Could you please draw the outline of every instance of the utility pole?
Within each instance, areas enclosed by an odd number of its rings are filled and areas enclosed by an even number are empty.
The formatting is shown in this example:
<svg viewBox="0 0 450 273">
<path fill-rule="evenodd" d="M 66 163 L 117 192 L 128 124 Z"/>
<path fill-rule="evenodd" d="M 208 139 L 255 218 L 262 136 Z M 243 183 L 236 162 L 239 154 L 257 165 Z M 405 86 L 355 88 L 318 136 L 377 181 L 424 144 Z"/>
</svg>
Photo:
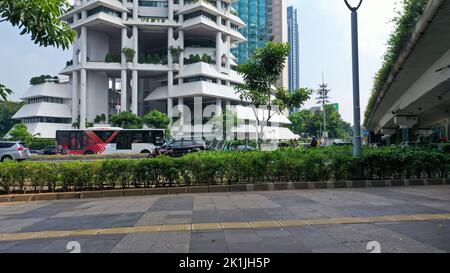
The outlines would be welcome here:
<svg viewBox="0 0 450 273">
<path fill-rule="evenodd" d="M 349 4 L 348 0 L 344 0 L 351 13 L 352 42 L 353 78 L 353 82 L 354 120 L 354 156 L 360 156 L 362 151 L 361 136 L 360 100 L 359 65 L 359 60 L 358 37 L 358 14 L 357 12 L 363 2 L 360 0 L 357 6 L 353 7 Z"/>
<path fill-rule="evenodd" d="M 318 96 L 317 99 L 317 103 L 322 105 L 323 109 L 323 129 L 322 136 L 323 138 L 328 137 L 325 135 L 327 131 L 326 114 L 326 105 L 331 102 L 329 101 L 330 97 L 328 95 L 331 90 L 327 88 L 328 86 L 329 85 L 325 84 L 324 79 L 323 72 L 322 75 L 322 84 L 318 86 L 320 87 L 317 91 Z"/>
</svg>

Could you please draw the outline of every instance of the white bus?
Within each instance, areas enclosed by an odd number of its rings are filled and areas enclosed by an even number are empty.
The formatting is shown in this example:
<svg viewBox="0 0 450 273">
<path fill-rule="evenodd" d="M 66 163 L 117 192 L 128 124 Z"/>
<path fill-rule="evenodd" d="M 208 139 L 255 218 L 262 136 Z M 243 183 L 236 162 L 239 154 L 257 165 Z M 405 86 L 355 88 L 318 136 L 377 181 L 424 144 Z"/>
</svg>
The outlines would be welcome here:
<svg viewBox="0 0 450 273">
<path fill-rule="evenodd" d="M 105 127 L 107 128 L 89 128 L 85 130 L 58 130 L 56 133 L 56 138 L 58 150 L 63 154 L 106 154 L 129 153 L 150 153 L 158 146 L 164 145 L 165 137 L 165 130 L 161 129 L 128 129 Z"/>
</svg>

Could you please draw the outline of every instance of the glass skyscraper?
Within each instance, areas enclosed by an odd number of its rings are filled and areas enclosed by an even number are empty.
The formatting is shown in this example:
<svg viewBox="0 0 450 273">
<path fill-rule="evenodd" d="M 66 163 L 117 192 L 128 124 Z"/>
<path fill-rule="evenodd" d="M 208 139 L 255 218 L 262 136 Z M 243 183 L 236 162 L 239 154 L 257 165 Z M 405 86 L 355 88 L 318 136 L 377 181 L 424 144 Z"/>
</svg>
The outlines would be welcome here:
<svg viewBox="0 0 450 273">
<path fill-rule="evenodd" d="M 288 21 L 288 41 L 291 46 L 291 50 L 288 59 L 289 86 L 289 90 L 295 90 L 300 88 L 299 79 L 299 36 L 297 16 L 297 10 L 290 6 L 288 9 L 287 19 Z"/>
<path fill-rule="evenodd" d="M 267 6 L 266 4 L 267 0 L 241 0 L 238 2 L 234 2 L 233 6 L 237 11 L 238 15 L 248 26 L 239 30 L 248 40 L 246 43 L 240 43 L 237 48 L 233 49 L 232 52 L 237 58 L 239 63 L 243 63 L 249 58 L 251 58 L 253 53 L 256 48 L 263 47 L 267 41 Z"/>
</svg>

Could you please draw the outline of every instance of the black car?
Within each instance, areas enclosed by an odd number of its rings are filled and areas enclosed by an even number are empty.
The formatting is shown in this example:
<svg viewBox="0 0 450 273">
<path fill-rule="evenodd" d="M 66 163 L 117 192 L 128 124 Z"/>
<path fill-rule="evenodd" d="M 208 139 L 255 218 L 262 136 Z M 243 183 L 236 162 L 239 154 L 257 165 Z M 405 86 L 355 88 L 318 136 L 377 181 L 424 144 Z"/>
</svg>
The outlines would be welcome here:
<svg viewBox="0 0 450 273">
<path fill-rule="evenodd" d="M 43 154 L 46 155 L 54 155 L 58 154 L 58 151 L 57 146 L 53 145 L 48 145 L 50 146 L 46 146 L 42 151 Z"/>
<path fill-rule="evenodd" d="M 203 140 L 187 140 L 181 139 L 183 140 L 174 140 L 170 142 L 166 143 L 161 146 L 156 148 L 154 152 L 147 157 L 156 157 L 162 155 L 177 157 L 183 156 L 186 154 L 206 150 L 208 149 L 207 146 Z"/>
</svg>

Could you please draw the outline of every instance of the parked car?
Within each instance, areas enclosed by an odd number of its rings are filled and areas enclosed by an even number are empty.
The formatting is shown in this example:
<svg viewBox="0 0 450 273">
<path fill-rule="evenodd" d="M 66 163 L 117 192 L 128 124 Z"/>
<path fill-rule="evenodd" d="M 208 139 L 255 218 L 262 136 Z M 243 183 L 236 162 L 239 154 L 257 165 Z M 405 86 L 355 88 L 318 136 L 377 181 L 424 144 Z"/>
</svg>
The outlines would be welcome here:
<svg viewBox="0 0 450 273">
<path fill-rule="evenodd" d="M 184 139 L 180 140 L 175 140 L 168 142 L 155 149 L 153 153 L 149 154 L 148 158 L 156 157 L 162 155 L 177 157 L 183 156 L 189 153 L 207 150 L 208 148 L 203 140 L 187 140 Z"/>
<path fill-rule="evenodd" d="M 252 151 L 256 150 L 255 148 L 249 145 L 242 145 L 238 146 L 234 149 L 237 151 Z"/>
<path fill-rule="evenodd" d="M 25 144 L 25 143 L 17 141 L 0 141 L 0 162 L 3 162 L 13 160 L 21 161 L 29 158 L 29 150 Z"/>
<path fill-rule="evenodd" d="M 58 150 L 57 146 L 53 145 L 48 145 L 50 146 L 46 146 L 42 151 L 43 154 L 46 155 L 54 155 L 58 154 Z"/>
<path fill-rule="evenodd" d="M 43 152 L 39 150 L 29 150 L 30 156 L 34 156 L 43 155 Z"/>
</svg>

